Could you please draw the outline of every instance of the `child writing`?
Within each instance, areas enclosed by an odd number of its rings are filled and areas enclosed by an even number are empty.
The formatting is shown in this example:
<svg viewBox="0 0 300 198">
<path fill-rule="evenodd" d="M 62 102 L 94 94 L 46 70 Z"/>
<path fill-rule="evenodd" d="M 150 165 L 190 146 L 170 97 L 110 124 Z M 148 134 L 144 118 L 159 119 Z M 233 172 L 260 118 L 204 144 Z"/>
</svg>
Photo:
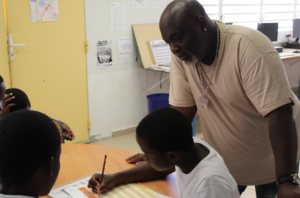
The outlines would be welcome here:
<svg viewBox="0 0 300 198">
<path fill-rule="evenodd" d="M 46 195 L 49 193 L 57 178 L 60 168 L 61 139 L 58 130 L 55 125 L 49 117 L 39 112 L 26 110 L 12 112 L 0 120 L 0 181 L 1 185 L 0 190 L 0 198 L 14 198 L 37 197 Z"/>
<path fill-rule="evenodd" d="M 140 147 L 145 154 L 148 163 L 144 163 L 133 168 L 117 173 L 104 175 L 103 183 L 100 185 L 101 174 L 94 174 L 90 180 L 88 187 L 92 188 L 93 192 L 99 193 L 111 188 L 116 185 L 126 183 L 160 179 L 173 172 L 176 171 L 177 188 L 181 198 L 203 197 L 208 198 L 240 198 L 237 184 L 228 170 L 221 156 L 215 150 L 202 140 L 192 137 L 192 128 L 188 119 L 180 112 L 172 108 L 162 108 L 152 112 L 143 119 L 139 124 L 136 131 L 136 139 Z"/>
</svg>

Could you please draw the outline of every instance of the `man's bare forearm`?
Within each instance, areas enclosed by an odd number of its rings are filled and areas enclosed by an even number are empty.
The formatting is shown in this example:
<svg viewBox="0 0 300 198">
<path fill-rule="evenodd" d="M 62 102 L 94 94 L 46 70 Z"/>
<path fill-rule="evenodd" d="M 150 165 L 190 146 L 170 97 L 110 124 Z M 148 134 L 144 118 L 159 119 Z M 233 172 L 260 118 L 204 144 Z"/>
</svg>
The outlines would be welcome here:
<svg viewBox="0 0 300 198">
<path fill-rule="evenodd" d="M 119 172 L 114 174 L 116 185 L 121 184 L 129 183 L 133 182 L 137 182 L 146 181 L 155 180 L 163 178 L 169 174 L 175 171 L 175 167 L 172 168 L 161 172 L 154 169 L 153 169 L 147 162 L 140 165 L 124 171 Z"/>
<path fill-rule="evenodd" d="M 179 111 L 185 115 L 190 121 L 192 123 L 194 118 L 197 111 L 197 107 L 196 106 L 188 107 L 182 107 L 170 106 L 173 108 Z"/>
<path fill-rule="evenodd" d="M 272 147 L 275 159 L 276 175 L 277 179 L 284 177 L 290 176 L 291 174 L 296 173 L 297 147 L 298 149 L 297 140 L 297 132 L 293 116 L 293 112 L 292 103 L 290 103 L 279 108 L 275 110 L 268 115 L 268 122 L 269 134 Z"/>
</svg>

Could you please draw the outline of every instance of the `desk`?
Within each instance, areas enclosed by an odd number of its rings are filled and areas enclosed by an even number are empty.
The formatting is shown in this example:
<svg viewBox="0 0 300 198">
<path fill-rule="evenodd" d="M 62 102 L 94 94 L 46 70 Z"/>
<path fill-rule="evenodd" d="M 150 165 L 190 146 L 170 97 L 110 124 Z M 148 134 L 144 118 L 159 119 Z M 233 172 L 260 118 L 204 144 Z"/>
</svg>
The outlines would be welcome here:
<svg viewBox="0 0 300 198">
<path fill-rule="evenodd" d="M 281 58 L 283 62 L 287 75 L 290 86 L 292 90 L 298 92 L 300 76 L 300 53 L 294 53 L 294 56 L 287 57 L 283 57 Z M 293 51 L 298 50 L 300 49 L 294 49 L 284 48 L 284 52 L 293 53 Z"/>
<path fill-rule="evenodd" d="M 107 156 L 106 166 L 105 169 L 105 173 L 113 173 L 124 170 L 125 170 L 135 166 L 125 162 L 125 158 L 132 155 L 137 153 L 132 151 L 111 147 L 95 145 L 75 144 L 62 144 L 62 151 L 60 160 L 61 162 L 61 168 L 55 186 L 59 185 L 78 178 L 83 177 L 87 175 L 92 173 L 101 171 L 105 153 Z M 175 173 L 169 175 L 166 179 L 148 182 L 141 182 L 146 186 L 151 189 L 159 193 L 172 197 L 179 197 L 177 191 Z"/>
</svg>

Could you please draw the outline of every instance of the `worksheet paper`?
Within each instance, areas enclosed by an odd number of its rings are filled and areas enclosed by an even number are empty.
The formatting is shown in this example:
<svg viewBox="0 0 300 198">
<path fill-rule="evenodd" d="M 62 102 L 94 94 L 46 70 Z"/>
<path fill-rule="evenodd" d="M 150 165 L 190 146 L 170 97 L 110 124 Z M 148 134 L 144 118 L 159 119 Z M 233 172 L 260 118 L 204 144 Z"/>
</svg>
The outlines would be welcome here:
<svg viewBox="0 0 300 198">
<path fill-rule="evenodd" d="M 171 60 L 171 53 L 172 55 L 169 44 L 167 43 L 163 40 L 154 40 L 150 42 L 151 49 L 155 60 L 156 65 L 163 65 L 170 64 Z"/>
<path fill-rule="evenodd" d="M 112 3 L 111 6 L 111 30 L 116 31 L 121 30 L 125 30 L 126 28 L 126 4 L 124 3 Z"/>
<path fill-rule="evenodd" d="M 133 0 L 133 8 L 136 9 L 146 9 L 147 7 L 147 0 Z"/>
<path fill-rule="evenodd" d="M 31 22 L 51 21 L 58 21 L 58 0 L 29 0 L 30 6 L 30 14 Z"/>
<path fill-rule="evenodd" d="M 103 41 L 98 41 L 97 44 L 97 67 L 100 68 L 105 68 L 113 66 L 112 48 L 112 40 L 105 40 Z"/>
<path fill-rule="evenodd" d="M 164 0 L 152 0 L 153 2 L 152 7 L 153 5 L 153 9 L 165 9 L 166 5 L 166 1 Z"/>
<path fill-rule="evenodd" d="M 118 198 L 128 197 L 151 198 L 170 198 L 170 197 L 157 193 L 139 183 L 135 183 L 131 184 L 128 184 L 117 186 L 109 190 L 105 193 L 100 194 L 100 198 L 107 198 L 111 197 Z M 50 197 L 55 198 L 98 198 L 98 194 L 94 193 L 91 189 L 87 187 L 90 177 L 83 179 L 65 186 L 59 188 L 51 191 L 49 195 Z"/>
<path fill-rule="evenodd" d="M 132 37 L 120 37 L 118 38 L 118 42 L 119 58 L 119 63 L 127 63 L 132 62 Z"/>
</svg>

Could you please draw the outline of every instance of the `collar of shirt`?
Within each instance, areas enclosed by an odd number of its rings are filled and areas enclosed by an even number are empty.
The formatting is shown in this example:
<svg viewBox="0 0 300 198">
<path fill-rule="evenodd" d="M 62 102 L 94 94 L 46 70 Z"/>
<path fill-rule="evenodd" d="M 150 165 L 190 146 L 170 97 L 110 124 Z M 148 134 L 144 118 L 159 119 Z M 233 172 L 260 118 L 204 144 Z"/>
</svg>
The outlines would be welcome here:
<svg viewBox="0 0 300 198">
<path fill-rule="evenodd" d="M 0 194 L 0 198 L 33 198 L 33 197 L 21 195 L 6 195 Z"/>
</svg>

